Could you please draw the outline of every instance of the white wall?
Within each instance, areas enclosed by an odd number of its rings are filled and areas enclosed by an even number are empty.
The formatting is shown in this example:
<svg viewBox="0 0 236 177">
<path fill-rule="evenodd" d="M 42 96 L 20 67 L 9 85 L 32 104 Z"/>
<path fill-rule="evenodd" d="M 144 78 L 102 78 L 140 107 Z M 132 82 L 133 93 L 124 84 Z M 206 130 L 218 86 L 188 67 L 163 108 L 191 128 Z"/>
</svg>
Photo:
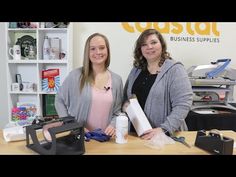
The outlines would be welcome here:
<svg viewBox="0 0 236 177">
<path fill-rule="evenodd" d="M 4 127 L 4 126 L 8 121 L 8 109 L 7 105 L 8 105 L 7 99 L 7 95 L 6 74 L 6 64 L 5 57 L 6 53 L 5 44 L 5 28 L 4 23 L 0 23 L 0 43 L 1 41 L 0 48 L 0 63 L 1 61 L 0 68 L 0 129 Z"/>
<path fill-rule="evenodd" d="M 110 42 L 111 52 L 111 63 L 110 68 L 122 76 L 124 83 L 132 66 L 133 58 L 133 50 L 136 39 L 140 34 L 141 28 L 148 27 L 157 28 L 162 30 L 167 43 L 167 48 L 173 58 L 181 62 L 188 68 L 193 65 L 208 64 L 212 61 L 223 58 L 228 58 L 232 59 L 230 67 L 236 68 L 236 54 L 235 50 L 236 42 L 236 23 L 176 23 L 128 23 L 131 32 L 126 31 L 120 22 L 113 23 L 75 23 L 74 33 L 75 38 L 74 55 L 74 67 L 82 66 L 84 44 L 87 37 L 93 33 L 98 32 L 105 34 L 108 38 Z M 170 39 L 176 37 L 188 38 L 189 41 L 174 41 Z M 199 42 L 199 41 L 204 39 L 209 41 Z"/>
</svg>

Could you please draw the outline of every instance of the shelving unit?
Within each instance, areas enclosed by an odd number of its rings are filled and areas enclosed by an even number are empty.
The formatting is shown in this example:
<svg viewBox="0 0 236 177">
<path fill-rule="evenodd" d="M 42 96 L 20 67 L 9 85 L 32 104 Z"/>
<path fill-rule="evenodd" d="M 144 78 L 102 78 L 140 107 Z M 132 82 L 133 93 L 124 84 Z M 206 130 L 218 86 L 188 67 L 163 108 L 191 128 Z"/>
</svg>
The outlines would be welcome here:
<svg viewBox="0 0 236 177">
<path fill-rule="evenodd" d="M 42 71 L 49 69 L 59 69 L 59 85 L 61 85 L 67 75 L 72 69 L 72 56 L 73 50 L 72 46 L 73 32 L 73 23 L 68 24 L 67 28 L 40 28 L 40 22 L 33 23 L 36 24 L 36 28 L 9 28 L 10 24 L 6 22 L 6 34 L 7 38 L 6 45 L 7 53 L 6 57 L 7 63 L 7 80 L 8 98 L 8 102 L 9 122 L 13 121 L 12 110 L 14 108 L 19 104 L 24 103 L 34 104 L 36 107 L 36 114 L 33 116 L 43 116 L 43 95 L 55 95 L 57 91 L 46 91 L 42 89 Z M 60 44 L 60 52 L 65 54 L 65 58 L 57 59 L 43 60 L 43 44 L 45 35 L 49 37 L 49 39 L 55 38 L 59 38 Z M 25 52 L 22 56 L 22 49 L 26 50 L 26 46 L 30 44 L 27 40 L 21 43 L 18 42 L 26 36 L 31 36 L 30 39 L 35 39 L 34 53 L 33 51 L 34 57 L 29 59 L 25 54 Z M 18 91 L 12 90 L 12 84 L 16 82 L 16 74 L 20 74 L 22 79 L 23 84 L 25 87 L 35 85 L 34 89 L 25 89 Z M 14 60 L 8 51 L 15 43 L 21 45 L 21 60 Z"/>
</svg>

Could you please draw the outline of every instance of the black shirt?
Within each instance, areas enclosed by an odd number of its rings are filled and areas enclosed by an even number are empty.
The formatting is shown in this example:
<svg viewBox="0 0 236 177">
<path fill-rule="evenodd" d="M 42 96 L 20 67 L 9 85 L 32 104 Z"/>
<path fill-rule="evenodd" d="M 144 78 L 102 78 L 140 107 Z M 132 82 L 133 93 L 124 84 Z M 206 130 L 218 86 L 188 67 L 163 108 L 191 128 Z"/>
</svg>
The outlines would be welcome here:
<svg viewBox="0 0 236 177">
<path fill-rule="evenodd" d="M 157 76 L 157 74 L 150 74 L 148 70 L 144 70 L 146 71 L 141 71 L 139 75 L 136 79 L 133 85 L 132 90 L 132 94 L 135 94 L 137 97 L 139 103 L 143 110 L 144 110 L 145 103 L 151 88 L 153 84 L 154 83 Z"/>
<path fill-rule="evenodd" d="M 132 90 L 132 94 L 135 94 L 142 109 L 144 110 L 144 108 L 146 101 L 148 95 L 153 84 L 154 83 L 157 76 L 157 74 L 150 74 L 148 70 L 144 70 L 146 71 L 141 71 L 139 75 L 136 79 L 133 85 Z M 131 132 L 135 132 L 135 130 L 132 124 L 131 125 L 130 130 Z"/>
</svg>

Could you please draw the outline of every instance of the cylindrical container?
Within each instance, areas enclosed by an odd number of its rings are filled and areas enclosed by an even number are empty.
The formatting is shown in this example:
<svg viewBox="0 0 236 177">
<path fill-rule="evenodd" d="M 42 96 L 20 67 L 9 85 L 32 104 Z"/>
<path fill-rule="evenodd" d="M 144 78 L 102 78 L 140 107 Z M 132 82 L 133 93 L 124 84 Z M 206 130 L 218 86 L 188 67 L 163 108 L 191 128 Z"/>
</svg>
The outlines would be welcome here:
<svg viewBox="0 0 236 177">
<path fill-rule="evenodd" d="M 40 24 L 40 28 L 45 28 L 45 22 L 41 22 Z"/>
<path fill-rule="evenodd" d="M 125 113 L 121 113 L 116 119 L 116 143 L 121 144 L 127 143 L 128 139 L 128 119 Z"/>
<path fill-rule="evenodd" d="M 48 36 L 46 36 L 44 37 L 43 50 L 43 59 L 47 59 L 45 60 L 50 59 L 50 45 L 49 41 Z"/>
</svg>

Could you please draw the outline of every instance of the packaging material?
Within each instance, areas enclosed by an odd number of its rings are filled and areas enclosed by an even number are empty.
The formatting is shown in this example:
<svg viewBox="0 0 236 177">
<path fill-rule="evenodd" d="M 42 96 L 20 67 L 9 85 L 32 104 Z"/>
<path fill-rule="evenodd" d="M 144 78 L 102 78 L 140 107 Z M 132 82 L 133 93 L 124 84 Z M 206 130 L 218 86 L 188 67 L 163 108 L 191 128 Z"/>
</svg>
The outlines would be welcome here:
<svg viewBox="0 0 236 177">
<path fill-rule="evenodd" d="M 144 132 L 148 130 L 152 129 L 152 128 L 147 118 L 138 102 L 137 98 L 132 98 L 128 101 L 130 101 L 130 104 L 127 106 L 126 111 L 130 120 L 132 123 L 138 135 L 139 136 L 143 135 Z"/>
<path fill-rule="evenodd" d="M 161 132 L 157 134 L 154 137 L 147 141 L 147 143 L 145 143 L 145 145 L 151 148 L 157 149 L 161 149 L 162 148 L 167 144 L 175 144 L 175 141 L 171 138 L 165 135 L 165 133 Z"/>
<path fill-rule="evenodd" d="M 13 126 L 11 127 L 7 127 L 3 129 L 3 136 L 5 141 L 7 142 L 14 141 L 25 140 L 26 138 L 25 128 L 22 126 Z"/>
</svg>

